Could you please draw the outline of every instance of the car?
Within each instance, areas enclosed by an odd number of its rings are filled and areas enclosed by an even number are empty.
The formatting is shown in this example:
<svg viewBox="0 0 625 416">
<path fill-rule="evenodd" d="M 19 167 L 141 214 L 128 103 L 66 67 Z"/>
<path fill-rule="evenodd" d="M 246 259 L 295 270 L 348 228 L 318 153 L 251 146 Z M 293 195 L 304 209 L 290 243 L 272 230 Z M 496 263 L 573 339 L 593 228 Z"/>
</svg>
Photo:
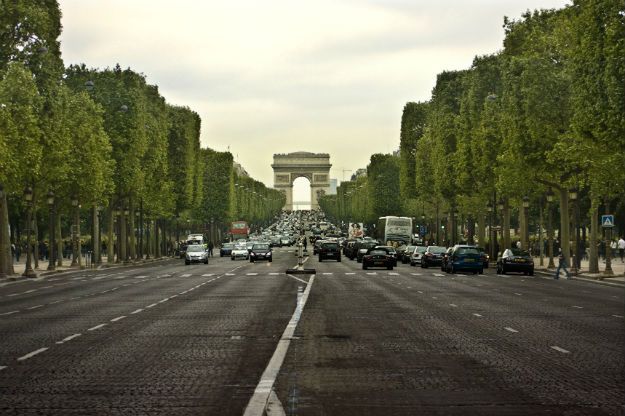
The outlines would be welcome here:
<svg viewBox="0 0 625 416">
<path fill-rule="evenodd" d="M 283 237 L 280 239 L 280 243 L 281 247 L 285 247 L 291 246 L 291 241 L 289 237 Z"/>
<path fill-rule="evenodd" d="M 186 253 L 187 245 L 186 243 L 181 243 L 179 247 L 179 257 L 181 258 L 185 258 Z"/>
<path fill-rule="evenodd" d="M 394 265 L 396 260 L 393 255 L 387 250 L 383 248 L 372 248 L 368 253 L 362 256 L 362 267 L 364 271 L 371 267 L 384 267 L 389 270 L 393 270 Z"/>
<path fill-rule="evenodd" d="M 453 250 L 453 247 L 448 247 L 442 256 L 440 265 L 441 271 L 445 271 L 447 270 L 447 266 L 448 260 L 450 257 Z"/>
<path fill-rule="evenodd" d="M 321 239 L 316 239 L 313 245 L 313 255 L 317 255 L 321 246 L 322 243 L 327 242 L 327 240 Z"/>
<path fill-rule="evenodd" d="M 272 249 L 270 243 L 258 243 L 253 245 L 252 249 L 249 252 L 249 261 L 253 263 L 258 260 L 267 260 L 268 262 L 272 262 Z"/>
<path fill-rule="evenodd" d="M 404 246 L 403 250 L 399 253 L 400 261 L 401 259 L 402 264 L 406 264 L 410 262 L 410 258 L 416 247 L 417 246 L 411 245 L 407 245 L 409 246 Z"/>
<path fill-rule="evenodd" d="M 377 246 L 378 242 L 374 240 L 363 240 L 363 241 L 358 244 L 357 243 L 356 255 L 356 259 L 358 263 L 361 263 L 362 261 L 363 256 L 369 252 L 369 250 Z"/>
<path fill-rule="evenodd" d="M 319 258 L 319 262 L 321 262 L 325 259 L 331 258 L 341 262 L 341 254 L 339 244 L 336 242 L 327 241 L 320 244 L 318 251 Z"/>
<path fill-rule="evenodd" d="M 428 246 L 425 251 L 422 258 L 421 265 L 422 268 L 427 268 L 430 266 L 440 266 L 442 261 L 443 254 L 445 253 L 447 249 L 441 246 Z"/>
<path fill-rule="evenodd" d="M 452 248 L 447 259 L 445 270 L 448 273 L 455 273 L 458 271 L 467 271 L 475 273 L 483 274 L 483 263 L 481 255 L 475 246 L 461 245 L 457 245 Z"/>
<path fill-rule="evenodd" d="M 425 246 L 415 246 L 415 248 L 410 256 L 410 264 L 411 266 L 415 266 L 417 264 L 421 264 L 422 259 L 423 255 L 425 252 L 427 247 Z"/>
<path fill-rule="evenodd" d="M 502 255 L 502 257 L 497 260 L 497 274 L 505 274 L 508 272 L 519 272 L 530 276 L 534 275 L 534 263 L 532 258 L 527 251 L 514 248 L 510 249 L 506 249 Z"/>
<path fill-rule="evenodd" d="M 388 254 L 392 255 L 394 260 L 394 264 L 392 264 L 396 267 L 398 263 L 398 253 L 396 248 L 392 246 L 381 245 L 377 245 L 372 248 L 377 249 L 382 249 L 386 250 Z M 369 251 L 371 250 L 373 249 L 369 249 Z"/>
<path fill-rule="evenodd" d="M 279 237 L 277 236 L 272 236 L 270 240 L 270 243 L 271 247 L 281 247 L 281 242 Z"/>
<path fill-rule="evenodd" d="M 188 245 L 185 256 L 185 264 L 188 265 L 192 263 L 201 263 L 208 264 L 208 254 L 206 250 L 202 245 L 197 244 L 193 245 Z"/>
<path fill-rule="evenodd" d="M 487 269 L 488 267 L 489 269 L 489 264 L 490 256 L 488 255 L 483 247 L 477 247 L 475 248 L 479 251 L 482 258 L 483 268 Z"/>
<path fill-rule="evenodd" d="M 352 241 L 348 241 L 344 249 L 344 250 L 343 254 L 351 260 L 355 258 L 357 250 L 357 243 L 361 240 L 356 240 Z"/>
<path fill-rule="evenodd" d="M 235 260 L 238 258 L 242 258 L 246 260 L 249 258 L 249 252 L 247 246 L 247 244 L 243 243 L 239 244 L 236 244 L 234 248 L 232 249 L 231 254 L 231 260 Z"/>
<path fill-rule="evenodd" d="M 222 245 L 220 249 L 220 257 L 228 256 L 231 255 L 233 248 L 234 250 L 235 244 L 236 243 L 232 243 L 228 242 L 223 244 Z"/>
</svg>

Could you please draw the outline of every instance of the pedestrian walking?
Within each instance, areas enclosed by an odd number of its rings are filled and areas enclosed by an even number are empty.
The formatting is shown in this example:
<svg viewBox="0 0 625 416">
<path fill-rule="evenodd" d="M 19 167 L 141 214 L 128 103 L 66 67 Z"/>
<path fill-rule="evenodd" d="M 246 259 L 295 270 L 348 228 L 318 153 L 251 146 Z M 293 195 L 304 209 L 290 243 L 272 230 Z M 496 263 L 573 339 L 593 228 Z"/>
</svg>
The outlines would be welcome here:
<svg viewBox="0 0 625 416">
<path fill-rule="evenodd" d="M 610 245 L 611 251 L 611 258 L 616 258 L 616 256 L 618 244 L 616 239 L 615 239 L 613 240 L 612 240 Z"/>
<path fill-rule="evenodd" d="M 212 241 L 212 240 L 208 242 L 208 248 L 209 256 L 212 257 L 213 257 L 213 251 L 214 245 Z"/>
<path fill-rule="evenodd" d="M 618 247 L 620 258 L 622 263 L 625 263 L 624 257 L 625 255 L 625 240 L 622 236 L 618 241 L 617 245 Z"/>
<path fill-rule="evenodd" d="M 560 248 L 558 257 L 559 261 L 558 266 L 555 274 L 554 279 L 559 280 L 560 270 L 563 269 L 566 274 L 566 278 L 570 280 L 570 274 L 567 268 L 567 263 L 564 254 Z"/>
</svg>

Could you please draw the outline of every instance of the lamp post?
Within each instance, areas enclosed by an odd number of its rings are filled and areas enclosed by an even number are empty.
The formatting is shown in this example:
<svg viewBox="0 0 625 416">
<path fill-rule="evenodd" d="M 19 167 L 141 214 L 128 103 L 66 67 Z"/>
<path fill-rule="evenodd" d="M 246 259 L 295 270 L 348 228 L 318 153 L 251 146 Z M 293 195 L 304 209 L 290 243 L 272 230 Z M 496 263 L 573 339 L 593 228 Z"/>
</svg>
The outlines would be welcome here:
<svg viewBox="0 0 625 416">
<path fill-rule="evenodd" d="M 522 200 L 524 222 L 523 227 L 523 247 L 525 250 L 529 250 L 529 220 L 528 216 L 529 210 L 529 196 L 524 196 Z"/>
<path fill-rule="evenodd" d="M 56 270 L 55 261 L 55 229 L 54 225 L 55 223 L 54 208 L 55 196 L 53 192 L 49 191 L 47 195 L 47 202 L 49 209 L 49 252 L 48 265 L 47 270 L 52 271 Z"/>
<path fill-rule="evenodd" d="M 32 255 L 31 238 L 32 216 L 32 206 L 33 192 L 30 187 L 26 187 L 23 193 L 24 202 L 27 208 L 27 259 L 24 272 L 22 276 L 29 278 L 36 278 L 37 275 L 32 268 Z"/>
<path fill-rule="evenodd" d="M 549 189 L 546 195 L 547 203 L 547 236 L 548 240 L 547 249 L 547 253 L 549 260 L 547 268 L 551 269 L 555 268 L 554 259 L 554 251 L 553 242 L 554 233 L 552 221 L 552 204 L 554 200 L 554 195 L 553 190 Z"/>
<path fill-rule="evenodd" d="M 122 213 L 120 207 L 116 206 L 113 212 L 116 224 L 117 224 L 115 236 L 116 243 L 115 245 L 116 251 L 116 258 L 115 262 L 120 264 L 121 260 L 121 221 L 121 217 Z"/>
<path fill-rule="evenodd" d="M 454 208 L 453 212 L 452 221 L 452 246 L 458 243 L 458 223 L 457 221 L 459 212 Z"/>
<path fill-rule="evenodd" d="M 495 246 L 493 237 L 492 220 L 493 207 L 490 201 L 489 201 L 486 208 L 488 213 L 489 243 L 489 250 L 490 258 L 493 259 L 495 258 Z"/>
<path fill-rule="evenodd" d="M 95 205 L 95 211 L 94 222 L 97 222 L 94 226 L 94 232 L 97 236 L 97 238 L 94 242 L 94 263 L 99 265 L 102 261 L 102 215 L 103 207 L 100 205 Z"/>
<path fill-rule="evenodd" d="M 572 237 L 573 241 L 573 254 L 571 264 L 571 272 L 575 277 L 578 273 L 579 265 L 578 260 L 579 256 L 578 249 L 578 230 L 577 205 L 577 196 L 578 198 L 577 190 L 572 187 L 569 191 L 569 198 L 572 202 L 571 211 L 572 209 L 573 235 Z"/>
<path fill-rule="evenodd" d="M 128 207 L 124 207 L 122 214 L 121 230 L 122 246 L 122 259 L 123 263 L 128 263 L 129 258 L 128 255 L 128 237 L 127 220 L 129 213 Z"/>
<path fill-rule="evenodd" d="M 498 203 L 498 209 L 501 213 L 501 219 L 502 217 L 500 229 L 501 227 L 501 233 L 502 243 L 505 247 L 504 228 L 504 214 L 505 204 L 504 202 L 501 198 Z M 498 250 L 499 248 L 499 244 L 497 244 L 498 246 Z M 498 252 L 497 255 L 499 254 Z"/>
<path fill-rule="evenodd" d="M 442 221 L 444 225 L 441 226 L 442 229 L 443 227 L 444 235 L 444 239 L 443 244 L 445 247 L 448 246 L 448 212 L 444 211 L 446 212 L 443 212 L 443 216 Z"/>
</svg>

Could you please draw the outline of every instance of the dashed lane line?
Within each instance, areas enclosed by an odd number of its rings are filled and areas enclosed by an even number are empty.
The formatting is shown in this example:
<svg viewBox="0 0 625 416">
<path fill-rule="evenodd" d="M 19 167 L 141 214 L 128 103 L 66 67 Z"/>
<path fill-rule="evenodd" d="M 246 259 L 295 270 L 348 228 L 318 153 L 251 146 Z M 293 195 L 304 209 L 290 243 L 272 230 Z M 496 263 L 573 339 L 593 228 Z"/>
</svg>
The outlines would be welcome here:
<svg viewBox="0 0 625 416">
<path fill-rule="evenodd" d="M 113 322 L 116 322 L 125 318 L 127 317 L 125 316 L 121 316 L 114 318 L 109 321 Z"/>
<path fill-rule="evenodd" d="M 410 273 L 411 275 L 416 276 L 422 276 L 422 273 Z"/>
<path fill-rule="evenodd" d="M 422 294 L 425 292 L 418 290 L 417 292 L 421 294 Z"/>
<path fill-rule="evenodd" d="M 397 276 L 399 275 L 399 273 L 393 272 L 389 272 L 388 275 Z"/>
<path fill-rule="evenodd" d="M 7 366 L 0 366 L 0 371 L 1 371 L 7 368 Z"/>
<path fill-rule="evenodd" d="M 94 331 L 99 329 L 107 325 L 106 323 L 102 323 L 104 324 L 100 324 L 86 330 L 90 331 Z"/>
<path fill-rule="evenodd" d="M 562 353 L 563 353 L 567 354 L 571 352 L 558 346 L 551 346 L 551 348 Z"/>
<path fill-rule="evenodd" d="M 438 273 L 434 273 L 433 275 L 437 277 L 443 277 L 446 275 Z"/>
<path fill-rule="evenodd" d="M 81 336 L 83 334 L 78 333 L 67 337 L 60 341 L 57 341 L 56 344 L 62 344 L 69 341 Z"/>
<path fill-rule="evenodd" d="M 580 309 L 584 309 L 583 308 L 582 306 L 573 305 L 572 308 Z"/>
<path fill-rule="evenodd" d="M 247 276 L 256 276 L 259 274 L 257 273 L 246 273 Z"/>
<path fill-rule="evenodd" d="M 624 316 L 620 315 L 613 314 L 612 317 L 619 318 L 624 318 Z"/>
<path fill-rule="evenodd" d="M 522 294 L 520 293 L 513 293 L 518 296 L 522 296 Z"/>
<path fill-rule="evenodd" d="M 477 313 L 473 313 L 474 316 L 479 317 L 484 317 L 482 315 Z"/>
<path fill-rule="evenodd" d="M 325 275 L 331 275 L 334 273 L 332 272 L 325 272 L 321 274 Z"/>
<path fill-rule="evenodd" d="M 37 305 L 27 308 L 28 310 L 32 310 L 40 308 L 44 306 L 43 304 L 38 304 L 40 305 Z"/>
<path fill-rule="evenodd" d="M 202 274 L 202 277 L 209 277 L 215 275 L 211 273 L 209 274 Z"/>
<path fill-rule="evenodd" d="M 448 304 L 452 307 L 458 307 L 458 305 L 452 303 Z"/>
<path fill-rule="evenodd" d="M 1 312 L 0 316 L 6 316 L 18 313 L 20 312 L 19 310 L 15 310 L 13 311 L 2 313 Z"/>
<path fill-rule="evenodd" d="M 145 309 L 140 308 L 138 309 L 134 310 L 136 311 L 131 312 L 131 314 L 136 314 L 141 312 Z"/>
<path fill-rule="evenodd" d="M 278 275 L 280 274 L 276 272 L 272 272 L 268 274 L 274 276 L 276 275 Z"/>
<path fill-rule="evenodd" d="M 355 275 L 355 273 L 353 272 L 347 272 L 344 274 L 349 275 Z"/>
<path fill-rule="evenodd" d="M 169 298 L 165 298 L 159 301 L 158 302 L 159 304 L 162 303 L 169 301 Z"/>
<path fill-rule="evenodd" d="M 370 275 L 377 275 L 377 272 L 368 272 L 365 274 Z"/>
<path fill-rule="evenodd" d="M 179 276 L 184 278 L 188 277 L 191 277 L 191 274 L 183 274 Z"/>
<path fill-rule="evenodd" d="M 155 306 L 157 306 L 158 303 L 155 303 L 151 304 L 145 307 L 147 309 L 151 308 Z"/>
<path fill-rule="evenodd" d="M 520 331 L 513 329 L 515 328 L 508 327 L 504 327 L 505 330 L 513 333 L 517 333 Z"/>
<path fill-rule="evenodd" d="M 46 347 L 44 347 L 39 349 L 25 355 L 21 357 L 17 358 L 17 361 L 23 361 L 31 358 L 49 349 Z"/>
</svg>

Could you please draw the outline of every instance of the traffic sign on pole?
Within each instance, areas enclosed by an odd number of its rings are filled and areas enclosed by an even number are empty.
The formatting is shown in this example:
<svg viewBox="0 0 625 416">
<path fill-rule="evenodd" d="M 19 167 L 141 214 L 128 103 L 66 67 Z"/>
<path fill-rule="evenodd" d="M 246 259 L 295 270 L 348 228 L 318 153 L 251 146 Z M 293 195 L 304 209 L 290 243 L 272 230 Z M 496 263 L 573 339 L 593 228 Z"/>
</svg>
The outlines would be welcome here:
<svg viewBox="0 0 625 416">
<path fill-rule="evenodd" d="M 610 228 L 614 227 L 614 216 L 612 215 L 602 215 L 601 219 L 601 223 L 603 228 Z"/>
</svg>

